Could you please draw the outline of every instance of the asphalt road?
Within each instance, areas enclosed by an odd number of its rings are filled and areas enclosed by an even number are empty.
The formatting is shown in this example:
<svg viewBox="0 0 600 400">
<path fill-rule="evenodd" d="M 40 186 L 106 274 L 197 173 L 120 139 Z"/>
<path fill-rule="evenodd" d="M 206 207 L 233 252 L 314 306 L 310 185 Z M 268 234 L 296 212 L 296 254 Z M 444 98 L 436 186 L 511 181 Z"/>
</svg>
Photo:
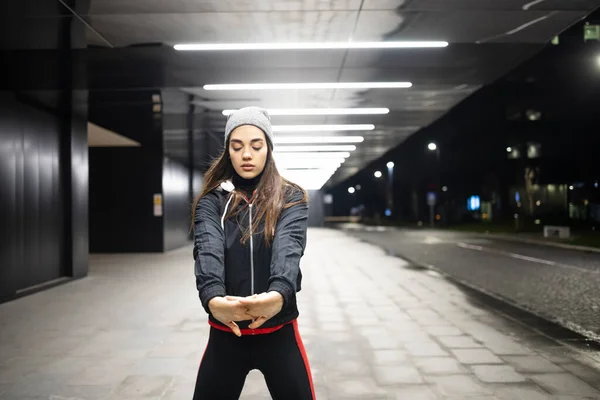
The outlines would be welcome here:
<svg viewBox="0 0 600 400">
<path fill-rule="evenodd" d="M 407 230 L 391 228 L 360 227 L 349 225 L 342 229 L 372 244 L 380 246 L 392 253 L 420 264 L 430 266 L 465 283 L 485 291 L 587 336 L 600 340 L 600 253 L 589 253 L 546 246 L 519 243 L 455 232 L 431 230 Z"/>
</svg>

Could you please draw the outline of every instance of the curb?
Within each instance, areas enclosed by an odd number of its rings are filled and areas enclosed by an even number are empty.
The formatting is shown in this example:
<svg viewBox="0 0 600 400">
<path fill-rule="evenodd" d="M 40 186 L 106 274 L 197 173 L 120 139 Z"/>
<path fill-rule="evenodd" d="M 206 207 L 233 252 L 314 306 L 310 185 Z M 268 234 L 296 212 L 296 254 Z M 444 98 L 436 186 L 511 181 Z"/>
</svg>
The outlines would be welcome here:
<svg viewBox="0 0 600 400">
<path fill-rule="evenodd" d="M 497 234 L 475 233 L 466 233 L 466 234 L 479 237 L 485 237 L 494 239 L 538 245 L 558 248 L 585 252 L 600 253 L 600 248 L 576 245 L 565 244 L 533 239 L 526 238 L 515 236 Z"/>
</svg>

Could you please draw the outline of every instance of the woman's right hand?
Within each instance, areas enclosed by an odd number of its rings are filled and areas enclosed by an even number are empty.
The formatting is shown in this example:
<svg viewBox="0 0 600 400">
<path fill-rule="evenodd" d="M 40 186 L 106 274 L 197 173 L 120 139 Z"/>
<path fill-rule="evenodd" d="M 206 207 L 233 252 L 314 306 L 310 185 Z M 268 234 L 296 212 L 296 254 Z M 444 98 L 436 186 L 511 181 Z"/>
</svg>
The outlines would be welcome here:
<svg viewBox="0 0 600 400">
<path fill-rule="evenodd" d="M 226 325 L 239 337 L 241 336 L 241 332 L 238 326 L 234 321 L 252 320 L 254 318 L 247 314 L 246 306 L 240 303 L 237 299 L 229 297 L 230 298 L 222 297 L 215 297 L 210 300 L 208 306 L 214 318 Z"/>
</svg>

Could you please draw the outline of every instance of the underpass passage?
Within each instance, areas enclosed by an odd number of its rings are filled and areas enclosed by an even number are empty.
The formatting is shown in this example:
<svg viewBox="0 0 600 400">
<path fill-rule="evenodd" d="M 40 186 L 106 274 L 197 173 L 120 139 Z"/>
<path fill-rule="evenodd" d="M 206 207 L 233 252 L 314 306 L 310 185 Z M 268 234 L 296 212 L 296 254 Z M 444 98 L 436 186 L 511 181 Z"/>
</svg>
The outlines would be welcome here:
<svg viewBox="0 0 600 400">
<path fill-rule="evenodd" d="M 419 264 L 432 267 L 470 286 L 499 297 L 533 313 L 596 340 L 600 338 L 600 254 L 583 252 L 539 245 L 525 244 L 462 233 L 432 230 L 409 230 L 389 228 L 379 229 L 355 228 L 346 230 L 360 238 L 384 248 L 389 252 Z"/>
<path fill-rule="evenodd" d="M 307 249 L 301 265 L 303 274 L 302 291 L 298 293 L 300 333 L 305 344 L 318 400 L 358 399 L 362 400 L 417 399 L 433 400 L 475 398 L 493 400 L 600 399 L 600 374 L 598 353 L 549 336 L 529 324 L 530 319 L 518 320 L 492 307 L 482 295 L 426 269 L 420 268 L 339 230 L 309 229 Z M 0 399 L 138 399 L 187 400 L 192 397 L 196 374 L 208 338 L 209 326 L 196 292 L 191 247 L 162 254 L 119 254 L 91 255 L 90 277 L 0 305 Z M 247 378 L 241 400 L 270 399 L 262 374 L 254 369 Z M 422 253 L 454 248 L 456 252 L 468 252 L 452 244 L 440 244 L 437 248 L 418 247 Z M 440 241 L 430 236 L 429 242 Z"/>
</svg>

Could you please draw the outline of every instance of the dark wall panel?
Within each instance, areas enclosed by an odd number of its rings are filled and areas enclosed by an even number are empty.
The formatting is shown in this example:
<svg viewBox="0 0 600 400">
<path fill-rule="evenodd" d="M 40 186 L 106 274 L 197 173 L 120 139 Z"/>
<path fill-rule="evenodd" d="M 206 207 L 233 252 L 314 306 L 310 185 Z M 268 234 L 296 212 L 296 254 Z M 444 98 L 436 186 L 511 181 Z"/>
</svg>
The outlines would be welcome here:
<svg viewBox="0 0 600 400">
<path fill-rule="evenodd" d="M 308 223 L 310 227 L 320 227 L 324 225 L 324 203 L 323 192 L 319 190 L 308 191 L 309 201 L 309 219 Z"/>
<path fill-rule="evenodd" d="M 68 179 L 70 180 L 69 194 L 70 198 L 70 224 L 69 229 L 71 233 L 70 246 L 68 256 L 71 260 L 71 276 L 76 278 L 85 276 L 88 272 L 89 244 L 89 157 L 87 129 L 87 118 L 80 115 L 73 115 L 70 122 L 70 132 L 69 143 L 70 155 L 68 159 L 71 163 Z"/>
<path fill-rule="evenodd" d="M 90 148 L 89 156 L 90 196 L 89 204 L 90 226 L 90 253 L 123 252 L 163 252 L 163 225 L 162 217 L 154 215 L 154 194 L 162 194 L 162 157 L 152 150 L 141 148 Z"/>
<path fill-rule="evenodd" d="M 64 254 L 65 242 L 65 233 L 62 218 L 64 197 L 60 180 L 60 166 L 58 162 L 61 140 L 59 118 L 53 115 L 17 101 L 12 95 L 2 94 L 0 98 L 0 214 L 2 237 L 0 244 L 0 298 L 9 298 L 14 296 L 17 291 L 55 279 L 66 275 Z"/>
<path fill-rule="evenodd" d="M 164 214 L 163 218 L 164 222 L 164 250 L 169 251 L 183 246 L 187 244 L 189 239 L 191 202 L 189 196 L 189 169 L 181 164 L 167 158 L 164 158 L 162 181 L 164 209 Z"/>
<path fill-rule="evenodd" d="M 22 169 L 21 165 L 23 160 L 22 145 L 21 121 L 18 117 L 17 103 L 12 100 L 9 95 L 5 94 L 0 96 L 0 240 L 0 297 L 8 296 L 17 290 L 17 276 L 18 266 L 22 265 L 22 237 L 20 219 L 20 208 L 22 193 L 19 186 L 22 181 Z"/>
</svg>

